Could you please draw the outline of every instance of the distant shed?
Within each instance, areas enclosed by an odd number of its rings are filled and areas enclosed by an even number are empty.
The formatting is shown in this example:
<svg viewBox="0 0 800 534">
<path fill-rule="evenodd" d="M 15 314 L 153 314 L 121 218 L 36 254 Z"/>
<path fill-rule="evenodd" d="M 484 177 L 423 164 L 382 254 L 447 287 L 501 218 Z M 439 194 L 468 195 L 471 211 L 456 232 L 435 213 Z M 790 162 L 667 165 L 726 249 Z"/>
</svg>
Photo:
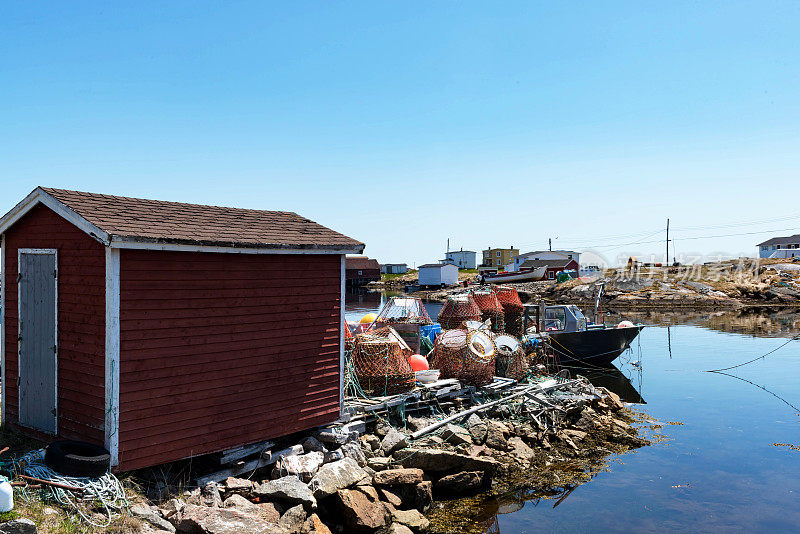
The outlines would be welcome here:
<svg viewBox="0 0 800 534">
<path fill-rule="evenodd" d="M 444 286 L 453 285 L 458 283 L 458 267 L 450 263 L 442 264 L 426 264 L 419 267 L 418 272 L 419 284 L 422 286 Z"/>
<path fill-rule="evenodd" d="M 116 470 L 129 470 L 227 449 L 299 431 L 336 420 L 340 415 L 342 387 L 345 254 L 361 253 L 365 245 L 293 213 L 238 209 L 138 199 L 52 189 L 38 188 L 0 219 L 2 239 L 1 291 L 2 423 L 17 425 L 42 437 L 78 439 L 106 445 Z"/>
<path fill-rule="evenodd" d="M 346 278 L 347 284 L 355 286 L 362 285 L 375 281 L 380 281 L 381 277 L 380 265 L 377 260 L 362 256 L 346 257 Z"/>
</svg>

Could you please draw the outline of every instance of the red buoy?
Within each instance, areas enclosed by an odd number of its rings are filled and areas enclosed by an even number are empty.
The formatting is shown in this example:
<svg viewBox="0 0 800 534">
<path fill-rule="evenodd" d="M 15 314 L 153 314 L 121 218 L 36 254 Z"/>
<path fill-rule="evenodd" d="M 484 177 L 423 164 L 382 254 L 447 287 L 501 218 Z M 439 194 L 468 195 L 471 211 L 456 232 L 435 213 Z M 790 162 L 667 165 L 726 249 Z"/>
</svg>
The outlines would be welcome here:
<svg viewBox="0 0 800 534">
<path fill-rule="evenodd" d="M 423 356 L 418 354 L 414 354 L 407 359 L 413 371 L 421 371 L 429 369 L 429 365 L 427 359 Z"/>
</svg>

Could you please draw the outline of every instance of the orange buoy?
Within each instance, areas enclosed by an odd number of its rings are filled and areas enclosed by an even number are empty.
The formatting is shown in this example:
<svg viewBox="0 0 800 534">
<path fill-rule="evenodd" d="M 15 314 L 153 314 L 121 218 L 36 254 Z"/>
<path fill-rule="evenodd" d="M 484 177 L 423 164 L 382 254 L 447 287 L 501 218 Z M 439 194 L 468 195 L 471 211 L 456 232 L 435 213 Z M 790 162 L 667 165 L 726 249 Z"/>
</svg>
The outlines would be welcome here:
<svg viewBox="0 0 800 534">
<path fill-rule="evenodd" d="M 414 371 L 423 371 L 429 369 L 429 365 L 427 359 L 423 356 L 419 354 L 414 354 L 408 358 L 408 362 L 413 370 Z"/>
</svg>

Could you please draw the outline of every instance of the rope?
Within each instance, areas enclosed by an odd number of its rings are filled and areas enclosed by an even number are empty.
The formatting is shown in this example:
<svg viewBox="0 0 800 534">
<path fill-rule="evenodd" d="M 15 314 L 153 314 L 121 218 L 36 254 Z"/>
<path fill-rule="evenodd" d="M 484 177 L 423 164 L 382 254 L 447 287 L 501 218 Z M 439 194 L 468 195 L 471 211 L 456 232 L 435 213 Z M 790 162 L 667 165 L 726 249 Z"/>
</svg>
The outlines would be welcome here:
<svg viewBox="0 0 800 534">
<path fill-rule="evenodd" d="M 67 490 L 47 485 L 47 490 L 51 499 L 65 507 L 74 509 L 81 518 L 92 526 L 100 528 L 108 527 L 118 512 L 128 507 L 129 503 L 122 483 L 110 472 L 96 478 L 63 476 L 50 469 L 44 462 L 44 449 L 32 451 L 23 456 L 15 462 L 15 471 L 29 476 L 82 489 L 82 497 L 77 497 Z M 79 501 L 102 504 L 107 519 L 103 522 L 95 521 L 85 513 L 79 505 Z M 26 501 L 31 497 L 23 487 L 19 492 Z"/>
<path fill-rule="evenodd" d="M 768 352 L 762 355 L 745 362 L 729 367 L 711 370 L 707 370 L 706 372 L 720 372 L 738 368 L 749 364 L 761 359 L 765 358 L 780 349 L 787 345 L 792 341 L 800 339 L 800 335 L 799 333 L 782 344 Z"/>
</svg>

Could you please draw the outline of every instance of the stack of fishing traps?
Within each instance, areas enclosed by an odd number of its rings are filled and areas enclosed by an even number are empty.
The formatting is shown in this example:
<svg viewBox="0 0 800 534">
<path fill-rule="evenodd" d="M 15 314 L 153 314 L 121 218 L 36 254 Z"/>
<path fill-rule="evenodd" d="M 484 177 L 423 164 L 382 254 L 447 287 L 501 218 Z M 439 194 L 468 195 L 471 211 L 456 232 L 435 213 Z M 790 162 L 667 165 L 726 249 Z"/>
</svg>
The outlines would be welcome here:
<svg viewBox="0 0 800 534">
<path fill-rule="evenodd" d="M 495 367 L 497 376 L 521 380 L 527 376 L 529 367 L 526 353 L 519 341 L 509 335 L 498 335 L 494 339 L 496 350 L 496 365 Z"/>
<path fill-rule="evenodd" d="M 489 333 L 464 327 L 446 331 L 437 337 L 434 347 L 431 367 L 440 369 L 442 378 L 455 378 L 467 385 L 480 386 L 490 383 L 493 379 L 495 368 L 495 347 Z"/>
<path fill-rule="evenodd" d="M 504 311 L 505 333 L 509 334 L 519 339 L 524 333 L 523 322 L 524 307 L 515 288 L 504 286 L 496 286 L 493 289 Z"/>
<path fill-rule="evenodd" d="M 438 320 L 443 330 L 460 328 L 465 321 L 481 321 L 482 317 L 481 311 L 472 296 L 468 294 L 460 294 L 449 297 L 438 315 Z"/>
<path fill-rule="evenodd" d="M 369 332 L 359 334 L 354 337 L 351 359 L 355 375 L 363 392 L 369 396 L 390 395 L 408 391 L 415 386 L 415 374 L 407 360 L 412 351 L 392 327 L 372 328 Z"/>
<path fill-rule="evenodd" d="M 490 327 L 492 331 L 497 334 L 502 334 L 505 330 L 504 310 L 494 291 L 487 289 L 476 289 L 471 292 L 472 297 L 478 306 L 481 312 L 481 320 L 485 322 L 490 321 Z"/>
</svg>

